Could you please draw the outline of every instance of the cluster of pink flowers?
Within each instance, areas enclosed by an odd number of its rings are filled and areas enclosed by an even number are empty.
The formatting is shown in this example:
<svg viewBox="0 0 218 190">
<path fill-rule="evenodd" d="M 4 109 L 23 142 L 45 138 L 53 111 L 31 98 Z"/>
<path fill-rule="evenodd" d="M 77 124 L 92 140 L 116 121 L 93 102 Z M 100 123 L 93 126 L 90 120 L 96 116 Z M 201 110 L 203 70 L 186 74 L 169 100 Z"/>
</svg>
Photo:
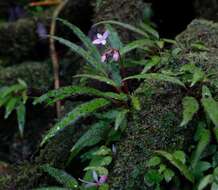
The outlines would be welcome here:
<svg viewBox="0 0 218 190">
<path fill-rule="evenodd" d="M 104 62 L 109 61 L 107 60 L 111 59 L 116 62 L 119 61 L 120 57 L 120 55 L 119 50 L 112 48 L 109 49 L 103 53 L 101 57 L 101 61 Z M 97 36 L 97 37 L 93 42 L 93 44 L 100 45 L 106 45 L 108 36 L 109 36 L 109 32 L 107 31 L 106 31 L 102 34 L 98 33 Z"/>
</svg>

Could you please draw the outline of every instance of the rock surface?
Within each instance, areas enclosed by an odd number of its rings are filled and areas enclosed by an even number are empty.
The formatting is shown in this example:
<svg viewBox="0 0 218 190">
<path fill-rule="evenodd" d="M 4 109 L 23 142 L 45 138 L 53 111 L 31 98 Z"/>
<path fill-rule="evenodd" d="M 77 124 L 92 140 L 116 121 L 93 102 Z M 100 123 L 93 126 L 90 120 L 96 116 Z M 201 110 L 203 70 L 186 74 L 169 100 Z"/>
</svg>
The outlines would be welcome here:
<svg viewBox="0 0 218 190">
<path fill-rule="evenodd" d="M 188 93 L 176 86 L 157 83 L 156 85 L 150 86 L 145 83 L 139 87 L 136 93 L 140 98 L 142 109 L 139 113 L 135 113 L 125 133 L 123 138 L 117 146 L 117 155 L 112 169 L 110 175 L 111 190 L 130 190 L 134 189 L 141 190 L 149 189 L 146 185 L 143 177 L 146 171 L 146 162 L 150 157 L 153 151 L 161 149 L 167 150 L 182 149 L 187 149 L 186 144 L 191 142 L 194 126 L 192 123 L 187 129 L 179 127 L 179 123 L 181 122 L 181 106 L 182 98 Z M 206 71 L 210 69 L 218 72 L 218 49 L 217 45 L 218 35 L 218 24 L 203 20 L 194 20 L 183 33 L 178 36 L 177 39 L 179 46 L 183 49 L 180 54 L 173 62 L 175 66 L 191 62 L 200 66 Z M 206 51 L 199 51 L 193 50 L 191 45 L 200 41 L 204 43 L 208 50 Z"/>
</svg>

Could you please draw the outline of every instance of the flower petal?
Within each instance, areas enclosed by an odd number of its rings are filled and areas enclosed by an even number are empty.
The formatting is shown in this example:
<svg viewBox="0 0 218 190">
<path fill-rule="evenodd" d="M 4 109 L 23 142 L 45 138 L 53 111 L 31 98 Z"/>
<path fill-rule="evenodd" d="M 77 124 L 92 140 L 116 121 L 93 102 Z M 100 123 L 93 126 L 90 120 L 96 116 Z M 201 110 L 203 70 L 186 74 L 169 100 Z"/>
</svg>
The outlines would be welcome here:
<svg viewBox="0 0 218 190">
<path fill-rule="evenodd" d="M 92 42 L 94 44 L 101 44 L 102 43 L 100 39 L 97 39 Z"/>
<path fill-rule="evenodd" d="M 101 62 L 105 62 L 106 60 L 106 55 L 104 53 L 101 57 Z"/>
<path fill-rule="evenodd" d="M 101 44 L 104 45 L 108 42 L 105 40 L 101 40 Z"/>
<path fill-rule="evenodd" d="M 98 33 L 97 32 L 97 37 L 98 39 L 102 39 L 103 38 L 102 34 Z"/>
<path fill-rule="evenodd" d="M 118 50 L 117 52 L 116 50 L 113 54 L 113 59 L 114 61 L 118 61 L 120 57 Z"/>
<path fill-rule="evenodd" d="M 98 176 L 96 172 L 97 171 L 94 171 L 92 172 L 93 178 L 97 183 L 98 181 Z"/>
<path fill-rule="evenodd" d="M 106 182 L 108 178 L 107 176 L 101 176 L 99 180 L 99 184 L 102 184 Z"/>
<path fill-rule="evenodd" d="M 106 30 L 103 35 L 103 39 L 106 40 L 107 39 L 109 35 L 109 31 Z"/>
</svg>

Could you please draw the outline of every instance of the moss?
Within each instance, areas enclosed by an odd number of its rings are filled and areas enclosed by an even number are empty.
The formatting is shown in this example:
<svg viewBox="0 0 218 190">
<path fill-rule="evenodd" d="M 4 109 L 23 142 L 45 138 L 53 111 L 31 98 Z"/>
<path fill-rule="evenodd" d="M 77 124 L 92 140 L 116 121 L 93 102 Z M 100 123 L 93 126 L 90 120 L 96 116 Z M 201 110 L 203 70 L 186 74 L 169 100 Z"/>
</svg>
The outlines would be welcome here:
<svg viewBox="0 0 218 190">
<path fill-rule="evenodd" d="M 117 155 L 110 173 L 110 178 L 111 190 L 133 190 L 131 189 L 144 190 L 149 189 L 146 185 L 143 178 L 146 171 L 146 162 L 154 151 L 161 149 L 170 151 L 177 149 L 186 149 L 192 141 L 192 135 L 195 129 L 195 119 L 188 128 L 178 127 L 181 120 L 182 104 L 181 106 L 182 98 L 189 93 L 173 85 L 163 83 L 152 82 L 150 87 L 145 83 L 140 86 L 136 92 L 136 94 L 140 99 L 142 110 L 133 114 L 133 118 L 129 119 L 131 121 L 123 137 L 117 146 Z M 194 20 L 183 33 L 177 36 L 178 46 L 182 48 L 182 52 L 174 61 L 173 67 L 177 67 L 189 62 L 194 63 L 201 67 L 206 72 L 212 71 L 217 73 L 218 69 L 218 49 L 217 45 L 218 35 L 218 25 L 204 20 Z M 202 41 L 208 49 L 208 51 L 197 51 L 192 49 L 191 44 Z M 203 36 L 199 35 L 200 33 L 207 31 Z M 199 89 L 197 89 L 192 93 L 198 93 Z"/>
<path fill-rule="evenodd" d="M 158 91 L 154 90 L 152 95 L 149 99 L 141 95 L 144 91 L 144 86 L 142 85 L 135 95 L 140 94 L 140 98 L 142 109 L 140 112 L 134 113 L 132 121 L 129 125 L 122 140 L 117 146 L 118 153 L 112 170 L 110 174 L 111 178 L 111 186 L 113 190 L 120 189 L 130 190 L 134 189 L 143 190 L 147 188 L 144 182 L 143 177 L 146 171 L 146 162 L 154 150 L 165 149 L 179 149 L 183 147 L 186 139 L 187 140 L 185 129 L 177 127 L 181 118 L 181 94 L 178 88 L 170 89 L 170 92 L 167 86 L 160 92 L 158 87 Z"/>
<path fill-rule="evenodd" d="M 8 67 L 1 67 L 0 72 L 0 85 L 10 85 L 16 83 L 18 78 L 20 78 L 27 82 L 29 88 L 38 89 L 48 89 L 51 85 L 52 79 L 52 75 L 49 66 L 46 64 L 41 63 L 37 62 L 27 62 L 19 65 L 12 66 Z"/>
<path fill-rule="evenodd" d="M 15 64 L 23 59 L 25 59 L 31 57 L 29 56 L 34 54 L 34 49 L 36 44 L 37 38 L 35 22 L 33 19 L 20 19 L 20 20 L 14 23 L 5 23 L 0 25 L 0 57 L 5 61 Z"/>
</svg>

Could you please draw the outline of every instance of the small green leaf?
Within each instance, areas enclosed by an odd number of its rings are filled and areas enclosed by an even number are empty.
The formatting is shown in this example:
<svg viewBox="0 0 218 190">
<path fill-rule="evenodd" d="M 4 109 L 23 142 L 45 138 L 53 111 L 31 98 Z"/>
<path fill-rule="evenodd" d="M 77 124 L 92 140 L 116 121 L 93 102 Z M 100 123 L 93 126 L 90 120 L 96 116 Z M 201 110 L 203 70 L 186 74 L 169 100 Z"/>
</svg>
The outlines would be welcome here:
<svg viewBox="0 0 218 190">
<path fill-rule="evenodd" d="M 118 129 L 126 117 L 126 116 L 129 111 L 130 110 L 123 110 L 119 112 L 118 113 L 115 120 L 115 130 L 119 130 Z"/>
<path fill-rule="evenodd" d="M 210 175 L 206 175 L 203 179 L 202 178 L 198 186 L 197 190 L 204 190 L 208 185 L 212 183 L 213 179 L 213 177 L 210 173 Z"/>
<path fill-rule="evenodd" d="M 165 164 L 160 164 L 160 166 L 158 170 L 158 171 L 160 174 L 164 172 L 166 169 L 167 168 Z"/>
<path fill-rule="evenodd" d="M 161 58 L 158 56 L 154 56 L 149 60 L 147 61 L 142 72 L 140 73 L 142 74 L 147 73 L 152 67 L 156 66 L 161 62 Z"/>
<path fill-rule="evenodd" d="M 148 167 L 153 167 L 158 165 L 162 162 L 161 161 L 160 157 L 156 156 L 155 156 L 151 158 L 146 165 Z"/>
<path fill-rule="evenodd" d="M 14 98 L 12 97 L 8 102 L 6 106 L 6 110 L 4 118 L 7 119 L 11 113 L 15 108 L 18 101 L 18 98 Z"/>
<path fill-rule="evenodd" d="M 202 90 L 202 97 L 205 98 L 212 98 L 212 95 L 209 89 L 206 85 L 203 85 Z"/>
<path fill-rule="evenodd" d="M 101 146 L 97 151 L 93 153 L 93 155 L 98 156 L 105 156 L 111 154 L 111 149 L 105 146 Z"/>
<path fill-rule="evenodd" d="M 154 151 L 158 154 L 162 156 L 166 159 L 182 173 L 180 174 L 183 174 L 186 179 L 187 179 L 191 182 L 193 183 L 194 182 L 194 178 L 191 172 L 190 170 L 189 172 L 189 170 L 186 165 L 185 165 L 179 160 L 175 159 L 173 155 L 165 151 Z"/>
<path fill-rule="evenodd" d="M 163 176 L 160 174 L 159 173 L 157 170 L 151 169 L 149 170 L 147 170 L 149 171 L 145 174 L 144 179 L 147 185 L 150 186 L 155 185 L 153 184 L 158 184 L 163 180 Z"/>
<path fill-rule="evenodd" d="M 173 154 L 174 158 L 180 161 L 184 164 L 185 164 L 186 160 L 186 156 L 184 152 L 182 151 L 175 151 Z"/>
<path fill-rule="evenodd" d="M 23 137 L 24 130 L 25 124 L 26 114 L 26 110 L 25 105 L 21 104 L 16 108 L 16 109 L 17 114 L 18 126 L 20 133 L 21 137 Z"/>
<path fill-rule="evenodd" d="M 109 185 L 107 184 L 102 184 L 99 188 L 99 190 L 109 190 Z"/>
<path fill-rule="evenodd" d="M 195 113 L 198 111 L 199 107 L 198 101 L 193 97 L 187 96 L 184 98 L 183 99 L 183 103 L 182 101 L 183 107 L 183 119 L 180 125 L 180 126 L 184 126 L 188 124 L 192 119 Z"/>
<path fill-rule="evenodd" d="M 165 170 L 163 176 L 164 174 L 164 178 L 167 183 L 169 183 L 175 175 L 175 174 L 171 169 L 167 169 Z"/>
<path fill-rule="evenodd" d="M 213 181 L 211 188 L 211 190 L 218 190 L 218 183 L 214 182 Z"/>
<path fill-rule="evenodd" d="M 91 114 L 98 109 L 99 109 L 110 104 L 111 103 L 107 100 L 102 98 L 98 98 L 100 99 L 95 99 L 88 102 L 82 104 L 78 106 L 73 110 L 70 112 L 59 122 L 52 128 L 50 129 L 48 133 L 43 139 L 41 143 L 42 146 L 48 140 L 54 136 L 60 131 L 70 124 L 72 124 L 79 120 L 80 118 Z"/>
<path fill-rule="evenodd" d="M 89 147 L 94 145 L 98 143 L 103 140 L 106 136 L 108 132 L 110 129 L 108 125 L 108 123 L 101 121 L 95 124 L 89 127 L 91 128 L 81 137 L 79 139 L 76 143 L 71 150 L 71 154 L 70 156 L 71 160 L 83 149 L 86 147 Z"/>
<path fill-rule="evenodd" d="M 209 117 L 216 127 L 218 127 L 218 103 L 211 97 L 207 98 L 202 98 L 201 101 L 205 111 L 208 115 Z"/>
<path fill-rule="evenodd" d="M 201 135 L 199 141 L 197 145 L 197 147 L 193 154 L 191 159 L 191 163 L 192 169 L 196 170 L 195 169 L 196 167 L 198 162 L 201 158 L 202 154 L 205 150 L 210 141 L 211 135 L 209 130 L 207 129 L 202 129 Z"/>
<path fill-rule="evenodd" d="M 131 97 L 130 95 L 132 107 L 136 110 L 139 111 L 141 110 L 141 105 L 138 97 L 133 95 Z"/>
<path fill-rule="evenodd" d="M 105 167 L 97 166 L 90 166 L 88 167 L 87 167 L 83 170 L 86 171 L 95 171 L 99 173 L 100 175 L 104 175 L 107 176 L 109 172 L 108 171 Z"/>
</svg>

